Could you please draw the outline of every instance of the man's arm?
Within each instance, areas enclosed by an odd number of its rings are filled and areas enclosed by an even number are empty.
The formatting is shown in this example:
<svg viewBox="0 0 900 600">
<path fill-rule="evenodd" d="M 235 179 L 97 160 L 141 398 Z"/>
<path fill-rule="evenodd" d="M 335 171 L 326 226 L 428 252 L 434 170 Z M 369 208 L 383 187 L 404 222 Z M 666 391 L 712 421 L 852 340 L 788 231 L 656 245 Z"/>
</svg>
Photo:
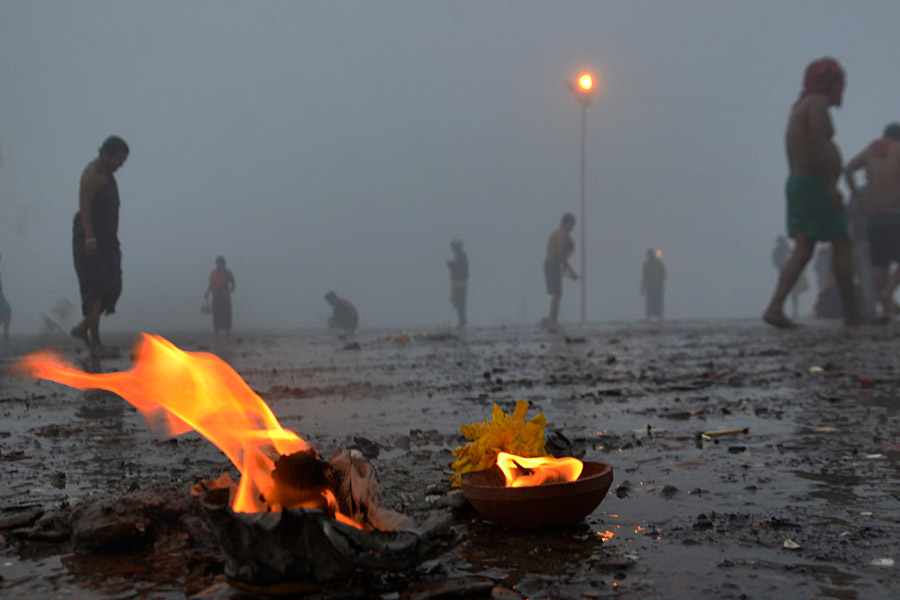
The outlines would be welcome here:
<svg viewBox="0 0 900 600">
<path fill-rule="evenodd" d="M 94 235 L 92 221 L 92 203 L 97 193 L 104 183 L 102 176 L 98 175 L 91 165 L 84 172 L 81 179 L 79 189 L 79 208 L 83 230 L 85 237 L 85 251 L 92 254 L 96 249 L 96 239 Z"/>
<path fill-rule="evenodd" d="M 815 96 L 810 99 L 808 114 L 808 128 L 809 136 L 808 141 L 810 166 L 813 171 L 823 177 L 830 186 L 835 187 L 840 175 L 842 163 L 840 153 L 832 139 L 834 134 L 834 128 L 829 114 L 827 100 L 823 97 Z"/>
<path fill-rule="evenodd" d="M 851 194 L 851 197 L 856 197 L 859 191 L 855 179 L 855 172 L 865 167 L 868 160 L 868 149 L 865 149 L 853 158 L 846 166 L 844 170 L 844 177 Z"/>
<path fill-rule="evenodd" d="M 823 179 L 829 187 L 836 210 L 843 210 L 843 197 L 837 186 L 842 170 L 842 161 L 840 153 L 832 138 L 834 134 L 834 128 L 828 112 L 828 102 L 824 96 L 813 96 L 810 101 L 808 117 L 809 145 L 809 158 L 812 171 Z"/>
</svg>

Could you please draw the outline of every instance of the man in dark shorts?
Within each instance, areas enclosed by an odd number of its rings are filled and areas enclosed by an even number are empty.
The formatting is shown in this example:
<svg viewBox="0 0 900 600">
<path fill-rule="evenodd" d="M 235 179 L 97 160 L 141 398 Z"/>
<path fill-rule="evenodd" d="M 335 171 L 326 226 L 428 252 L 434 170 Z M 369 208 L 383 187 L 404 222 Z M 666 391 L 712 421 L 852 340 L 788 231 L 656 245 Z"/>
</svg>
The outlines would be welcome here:
<svg viewBox="0 0 900 600">
<path fill-rule="evenodd" d="M 834 128 L 828 111 L 830 107 L 841 105 L 845 79 L 844 71 L 834 59 L 823 58 L 811 63 L 805 71 L 803 90 L 791 109 L 785 139 L 790 174 L 786 184 L 788 207 L 788 233 L 796 242 L 794 251 L 782 270 L 773 296 L 763 315 L 763 321 L 782 329 L 796 325 L 783 314 L 783 303 L 811 257 L 817 242 L 828 241 L 832 247 L 834 272 L 843 302 L 845 324 L 857 325 L 863 322 L 853 284 L 851 246 L 842 196 L 836 187 L 842 168 L 841 154 L 833 140 Z"/>
<path fill-rule="evenodd" d="M 575 224 L 575 218 L 573 214 L 567 213 L 562 216 L 560 226 L 549 236 L 546 258 L 544 264 L 544 273 L 547 292 L 551 297 L 549 316 L 545 323 L 547 328 L 554 332 L 558 327 L 558 320 L 559 306 L 562 293 L 562 278 L 564 274 L 569 276 L 572 280 L 577 280 L 578 276 L 567 261 L 574 252 L 574 242 L 570 234 Z"/>
<path fill-rule="evenodd" d="M 112 136 L 105 140 L 100 149 L 98 158 L 87 165 L 81 177 L 79 193 L 79 210 L 73 218 L 73 258 L 79 281 L 84 319 L 71 330 L 71 334 L 86 343 L 94 359 L 115 356 L 119 353 L 113 348 L 106 348 L 101 344 L 99 332 L 99 321 L 101 314 L 113 314 L 122 289 L 121 256 L 117 235 L 120 199 L 114 174 L 128 158 L 129 147 L 120 137 Z"/>
<path fill-rule="evenodd" d="M 844 171 L 846 182 L 854 197 L 860 197 L 860 192 L 855 179 L 855 172 L 865 168 L 867 180 L 867 190 L 861 201 L 868 219 L 866 224 L 871 263 L 873 267 L 876 292 L 884 314 L 889 317 L 899 311 L 892 295 L 900 283 L 900 269 L 895 270 L 893 278 L 888 276 L 891 263 L 900 263 L 900 124 L 892 123 L 885 128 L 883 136 L 874 141 L 847 164 Z"/>
<path fill-rule="evenodd" d="M 336 292 L 330 291 L 325 294 L 325 300 L 332 306 L 332 316 L 328 318 L 328 327 L 342 330 L 346 333 L 352 333 L 358 326 L 358 317 L 357 312 L 352 303 L 345 299 L 337 296 Z"/>
</svg>

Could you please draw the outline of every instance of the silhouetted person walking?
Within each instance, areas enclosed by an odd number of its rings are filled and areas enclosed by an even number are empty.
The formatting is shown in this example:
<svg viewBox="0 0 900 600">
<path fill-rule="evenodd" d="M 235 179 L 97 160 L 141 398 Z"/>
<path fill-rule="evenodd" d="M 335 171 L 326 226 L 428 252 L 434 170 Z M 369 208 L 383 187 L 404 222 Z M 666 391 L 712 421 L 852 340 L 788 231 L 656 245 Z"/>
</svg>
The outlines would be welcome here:
<svg viewBox="0 0 900 600">
<path fill-rule="evenodd" d="M 666 274 L 664 263 L 661 258 L 663 252 L 648 248 L 642 271 L 641 293 L 645 296 L 645 318 L 656 317 L 662 321 L 664 310 L 664 285 Z"/>
<path fill-rule="evenodd" d="M 467 256 L 463 249 L 463 245 L 461 240 L 456 239 L 451 242 L 451 249 L 454 255 L 453 260 L 447 261 L 447 265 L 450 271 L 451 287 L 451 291 L 450 300 L 457 312 L 458 318 L 458 329 L 462 330 L 466 327 L 467 321 L 466 309 L 468 273 L 468 261 Z"/>
<path fill-rule="evenodd" d="M 811 257 L 816 243 L 820 241 L 830 241 L 833 250 L 834 270 L 843 301 L 845 321 L 849 326 L 863 322 L 853 288 L 851 249 L 847 225 L 847 217 L 837 183 L 842 171 L 841 155 L 833 140 L 834 128 L 828 111 L 831 106 L 840 106 L 845 82 L 844 71 L 836 61 L 830 58 L 823 58 L 810 64 L 805 71 L 803 91 L 792 107 L 786 131 L 786 148 L 790 175 L 786 184 L 788 211 L 787 226 L 789 236 L 795 239 L 795 249 L 782 270 L 772 298 L 762 318 L 771 325 L 783 328 L 795 326 L 783 313 L 784 301 Z"/>
<path fill-rule="evenodd" d="M 208 287 L 203 298 L 212 297 L 211 310 L 213 318 L 214 335 L 219 338 L 220 330 L 224 332 L 225 337 L 229 338 L 232 325 L 232 312 L 231 293 L 236 289 L 236 283 L 232 271 L 226 268 L 226 259 L 220 255 L 216 259 L 216 267 L 210 274 Z"/>
<path fill-rule="evenodd" d="M 549 316 L 545 323 L 548 329 L 555 331 L 558 327 L 558 317 L 560 301 L 562 293 L 562 278 L 564 274 L 575 280 L 579 278 L 568 262 L 574 251 L 574 241 L 570 235 L 575 225 L 575 217 L 570 213 L 564 213 L 560 225 L 549 237 L 546 258 L 544 264 L 544 273 L 547 292 L 551 297 Z"/>
<path fill-rule="evenodd" d="M 873 268 L 876 293 L 884 314 L 890 316 L 900 311 L 893 297 L 894 291 L 900 283 L 900 268 L 895 272 L 893 277 L 889 277 L 891 263 L 900 263 L 900 124 L 892 123 L 886 127 L 882 137 L 874 141 L 847 164 L 845 171 L 845 178 L 853 196 L 862 198 L 867 220 L 866 227 L 870 253 L 870 261 Z M 867 187 L 865 195 L 861 196 L 855 180 L 855 171 L 866 169 Z"/>
<path fill-rule="evenodd" d="M 79 189 L 79 210 L 73 218 L 73 258 L 79 281 L 84 319 L 71 330 L 71 334 L 85 343 L 89 348 L 93 359 L 118 356 L 117 349 L 103 347 L 99 333 L 99 322 L 101 314 L 113 314 L 122 289 L 121 255 L 119 241 L 117 237 L 120 200 L 116 181 L 113 175 L 127 159 L 129 151 L 128 145 L 120 137 L 112 136 L 103 141 L 98 158 L 87 165 L 81 177 Z"/>
</svg>

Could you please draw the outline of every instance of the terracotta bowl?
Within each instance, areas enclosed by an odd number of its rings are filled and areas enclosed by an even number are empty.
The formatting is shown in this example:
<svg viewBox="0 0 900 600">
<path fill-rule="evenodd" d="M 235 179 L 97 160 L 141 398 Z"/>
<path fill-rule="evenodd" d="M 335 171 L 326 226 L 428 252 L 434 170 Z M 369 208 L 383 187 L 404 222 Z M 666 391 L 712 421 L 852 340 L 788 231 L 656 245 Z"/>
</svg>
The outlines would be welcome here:
<svg viewBox="0 0 900 600">
<path fill-rule="evenodd" d="M 568 525 L 580 522 L 595 509 L 605 497 L 613 481 L 613 469 L 610 464 L 599 462 L 585 462 L 582 473 L 577 481 L 548 484 L 540 486 L 512 488 L 505 487 L 503 474 L 497 466 L 488 470 L 464 474 L 462 481 L 463 493 L 467 499 L 485 519 L 496 523 L 515 527 L 540 528 Z"/>
</svg>

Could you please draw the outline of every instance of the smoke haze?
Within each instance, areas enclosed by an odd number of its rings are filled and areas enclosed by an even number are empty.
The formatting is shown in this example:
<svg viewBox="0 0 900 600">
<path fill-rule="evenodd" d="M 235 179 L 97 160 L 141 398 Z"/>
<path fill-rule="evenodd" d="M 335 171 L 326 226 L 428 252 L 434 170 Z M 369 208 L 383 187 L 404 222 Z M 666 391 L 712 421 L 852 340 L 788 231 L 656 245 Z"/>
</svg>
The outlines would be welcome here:
<svg viewBox="0 0 900 600">
<path fill-rule="evenodd" d="M 225 256 L 238 284 L 233 298 L 235 329 L 321 327 L 330 311 L 322 296 L 330 288 L 357 304 L 362 327 L 435 327 L 455 323 L 446 264 L 452 238 L 462 238 L 470 260 L 469 317 L 472 326 L 538 321 L 548 310 L 542 270 L 547 238 L 567 210 L 579 215 L 580 106 L 566 86 L 583 68 L 595 71 L 601 84 L 587 113 L 587 276 L 589 321 L 641 319 L 640 271 L 647 247 L 661 248 L 667 269 L 666 318 L 759 317 L 777 276 L 770 257 L 776 235 L 784 232 L 784 125 L 807 63 L 826 54 L 838 58 L 849 74 L 843 107 L 833 113 L 840 148 L 848 160 L 900 116 L 895 41 L 900 2 L 849 3 L 832 1 L 686 2 L 202 2 L 0 2 L 0 270 L 5 294 L 13 307 L 13 333 L 33 333 L 60 298 L 81 306 L 71 255 L 71 224 L 81 172 L 106 136 L 117 133 L 129 143 L 132 154 L 117 175 L 122 200 L 119 232 L 123 253 L 124 290 L 115 315 L 102 321 L 103 330 L 166 330 L 210 327 L 199 309 L 216 254 Z M 578 285 L 566 281 L 560 320 L 578 319 Z M 812 306 L 812 291 L 802 299 L 804 313 Z"/>
</svg>

